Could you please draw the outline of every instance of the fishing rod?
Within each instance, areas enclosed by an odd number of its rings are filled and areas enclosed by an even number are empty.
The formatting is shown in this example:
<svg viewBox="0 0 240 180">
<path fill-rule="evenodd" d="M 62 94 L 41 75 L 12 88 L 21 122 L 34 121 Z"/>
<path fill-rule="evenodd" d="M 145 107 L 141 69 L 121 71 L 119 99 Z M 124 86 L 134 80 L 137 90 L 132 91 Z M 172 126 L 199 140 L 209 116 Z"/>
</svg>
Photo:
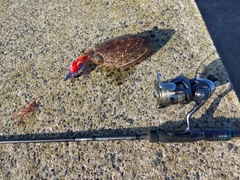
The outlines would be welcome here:
<svg viewBox="0 0 240 180">
<path fill-rule="evenodd" d="M 36 143 L 59 142 L 74 142 L 95 141 L 99 141 L 122 140 L 149 140 L 149 142 L 171 143 L 184 142 L 194 142 L 202 140 L 209 141 L 228 141 L 232 139 L 233 138 L 240 137 L 240 130 L 236 131 L 232 131 L 228 129 L 219 129 L 203 128 L 205 129 L 199 128 L 193 128 L 195 129 L 191 129 L 187 132 L 183 133 L 181 131 L 163 130 L 152 130 L 145 134 L 120 135 L 104 136 L 81 136 L 62 138 L 46 138 L 24 139 L 8 139 L 0 140 L 0 144 L 19 143 Z"/>
<path fill-rule="evenodd" d="M 211 75 L 207 79 L 201 78 L 188 79 L 187 77 L 183 76 L 179 76 L 170 81 L 166 83 L 162 83 L 160 79 L 161 75 L 158 71 L 157 75 L 157 79 L 155 82 L 155 90 L 154 95 L 157 100 L 157 108 L 163 108 L 178 103 L 182 104 L 186 104 L 192 102 L 194 105 L 193 109 L 189 111 L 186 117 L 186 122 L 187 126 L 185 128 L 178 130 L 161 130 L 163 129 L 152 130 L 147 133 L 141 134 L 119 135 L 93 136 L 75 136 L 63 138 L 56 137 L 52 138 L 18 139 L 6 139 L 0 140 L 0 144 L 11 143 L 32 143 L 55 142 L 72 142 L 95 141 L 122 140 L 145 140 L 147 139 L 151 142 L 160 142 L 164 143 L 175 142 L 193 142 L 202 140 L 209 141 L 227 141 L 233 138 L 240 137 L 240 130 L 232 131 L 229 129 L 197 128 L 190 128 L 190 118 L 206 101 L 210 96 L 214 93 L 216 86 L 220 85 L 218 79 Z"/>
<path fill-rule="evenodd" d="M 36 143 L 59 142 L 74 142 L 95 141 L 99 141 L 122 140 L 148 140 L 151 142 L 169 143 L 184 142 L 194 142 L 202 140 L 209 141 L 228 141 L 236 137 L 240 137 L 240 131 L 232 131 L 228 129 L 217 129 L 203 128 L 205 129 L 199 128 L 194 128 L 183 134 L 182 132 L 161 130 L 152 130 L 145 134 L 120 135 L 104 136 L 82 136 L 62 138 L 49 138 L 27 139 L 8 139 L 0 140 L 0 144 L 19 143 Z"/>
</svg>

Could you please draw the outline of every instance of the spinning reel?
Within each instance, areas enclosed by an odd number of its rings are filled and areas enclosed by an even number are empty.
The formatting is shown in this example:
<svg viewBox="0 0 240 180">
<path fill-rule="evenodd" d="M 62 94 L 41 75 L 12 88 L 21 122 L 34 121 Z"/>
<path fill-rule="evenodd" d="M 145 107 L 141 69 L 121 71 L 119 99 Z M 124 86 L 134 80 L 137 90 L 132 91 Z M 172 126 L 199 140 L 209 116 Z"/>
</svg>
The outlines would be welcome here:
<svg viewBox="0 0 240 180">
<path fill-rule="evenodd" d="M 158 71 L 157 76 L 157 80 L 155 83 L 155 96 L 157 99 L 157 106 L 158 108 L 162 108 L 170 105 L 179 103 L 184 104 L 192 102 L 194 102 L 194 108 L 188 113 L 186 118 L 187 126 L 184 130 L 179 133 L 185 133 L 189 131 L 190 127 L 189 120 L 192 114 L 196 112 L 205 102 L 213 93 L 215 90 L 215 86 L 217 86 L 220 84 L 218 80 L 213 75 L 209 75 L 207 79 L 200 78 L 188 79 L 187 77 L 183 76 L 179 76 L 175 78 L 169 82 L 165 83 L 162 83 L 160 79 L 160 74 Z"/>
</svg>

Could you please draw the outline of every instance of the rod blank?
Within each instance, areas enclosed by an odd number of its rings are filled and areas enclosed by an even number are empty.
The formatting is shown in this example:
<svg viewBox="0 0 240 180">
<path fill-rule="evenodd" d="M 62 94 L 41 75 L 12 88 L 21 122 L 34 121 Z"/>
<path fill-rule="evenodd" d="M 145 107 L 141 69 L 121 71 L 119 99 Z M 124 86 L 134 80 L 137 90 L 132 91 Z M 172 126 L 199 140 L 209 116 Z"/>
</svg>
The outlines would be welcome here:
<svg viewBox="0 0 240 180">
<path fill-rule="evenodd" d="M 49 138 L 31 139 L 12 139 L 0 140 L 0 144 L 18 143 L 38 143 L 55 142 L 66 142 L 89 141 L 100 141 L 117 140 L 138 140 L 145 139 L 149 136 L 146 134 L 142 134 L 140 135 L 136 134 L 134 135 L 124 135 L 106 136 L 99 136 L 83 137 L 79 137 L 61 138 Z"/>
</svg>

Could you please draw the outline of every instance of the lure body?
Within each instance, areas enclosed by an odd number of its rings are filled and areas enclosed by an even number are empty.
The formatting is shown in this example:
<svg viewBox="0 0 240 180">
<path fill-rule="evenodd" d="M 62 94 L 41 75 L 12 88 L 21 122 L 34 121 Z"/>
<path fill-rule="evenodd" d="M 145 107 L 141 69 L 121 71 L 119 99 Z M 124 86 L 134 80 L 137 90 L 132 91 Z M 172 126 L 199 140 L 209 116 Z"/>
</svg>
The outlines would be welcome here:
<svg viewBox="0 0 240 180">
<path fill-rule="evenodd" d="M 151 52 L 152 42 L 150 38 L 146 36 L 135 34 L 137 35 L 126 35 L 113 38 L 100 44 L 93 49 L 87 50 L 80 55 L 73 63 L 68 74 L 64 80 L 66 80 L 81 70 L 82 71 L 87 65 L 92 64 L 101 64 L 107 66 L 113 66 L 119 68 L 126 68 L 135 64 L 141 61 Z"/>
</svg>

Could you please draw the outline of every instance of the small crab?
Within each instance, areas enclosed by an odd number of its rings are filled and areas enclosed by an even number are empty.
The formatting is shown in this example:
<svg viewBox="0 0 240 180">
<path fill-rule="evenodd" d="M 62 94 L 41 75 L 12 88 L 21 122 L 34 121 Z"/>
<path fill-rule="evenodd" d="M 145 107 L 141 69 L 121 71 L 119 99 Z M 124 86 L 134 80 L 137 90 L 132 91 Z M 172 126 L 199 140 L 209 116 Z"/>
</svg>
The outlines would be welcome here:
<svg viewBox="0 0 240 180">
<path fill-rule="evenodd" d="M 112 66 L 118 68 L 126 68 L 135 64 L 143 60 L 151 51 L 152 46 L 152 42 L 150 38 L 146 36 L 142 35 L 134 34 L 126 35 L 113 38 L 100 44 L 93 49 L 86 50 L 74 61 L 73 61 L 69 71 L 64 80 L 64 81 L 68 79 L 79 72 L 83 72 L 86 67 L 91 64 L 97 64 L 97 65 L 101 64 L 107 66 Z"/>
</svg>

